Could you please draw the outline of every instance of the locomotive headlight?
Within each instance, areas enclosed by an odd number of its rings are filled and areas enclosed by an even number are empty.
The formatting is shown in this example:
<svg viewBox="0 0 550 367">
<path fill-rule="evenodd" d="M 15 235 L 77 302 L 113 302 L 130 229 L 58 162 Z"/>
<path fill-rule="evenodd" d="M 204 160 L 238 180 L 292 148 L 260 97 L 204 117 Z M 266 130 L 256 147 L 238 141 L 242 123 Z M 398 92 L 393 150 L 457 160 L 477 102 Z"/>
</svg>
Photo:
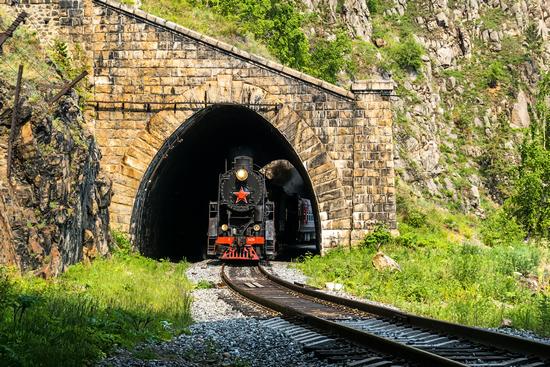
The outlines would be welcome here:
<svg viewBox="0 0 550 367">
<path fill-rule="evenodd" d="M 222 224 L 221 228 L 223 232 L 224 231 L 227 231 L 229 228 L 227 224 Z"/>
<path fill-rule="evenodd" d="M 236 171 L 236 178 L 240 181 L 245 181 L 248 177 L 248 173 L 246 169 L 242 168 L 241 168 Z"/>
<path fill-rule="evenodd" d="M 261 227 L 259 224 L 255 224 L 253 227 L 253 230 L 257 232 L 260 231 Z"/>
</svg>

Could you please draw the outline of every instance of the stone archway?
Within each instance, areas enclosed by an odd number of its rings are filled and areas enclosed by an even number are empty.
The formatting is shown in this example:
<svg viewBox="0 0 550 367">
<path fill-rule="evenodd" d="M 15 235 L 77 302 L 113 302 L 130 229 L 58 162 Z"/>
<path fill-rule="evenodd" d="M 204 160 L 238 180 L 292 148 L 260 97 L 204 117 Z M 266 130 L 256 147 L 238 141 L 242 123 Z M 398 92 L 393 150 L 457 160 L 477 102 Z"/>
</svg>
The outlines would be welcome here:
<svg viewBox="0 0 550 367">
<path fill-rule="evenodd" d="M 173 99 L 172 103 L 187 101 L 204 101 L 205 97 L 208 103 L 229 103 L 245 105 L 252 103 L 261 103 L 267 105 L 277 105 L 281 107 L 258 112 L 262 117 L 273 125 L 294 149 L 311 183 L 318 206 L 320 222 L 321 247 L 332 247 L 338 242 L 347 240 L 346 235 L 351 229 L 351 208 L 346 200 L 341 174 L 329 155 L 325 146 L 317 136 L 314 128 L 288 105 L 260 88 L 233 79 L 231 75 L 220 75 L 216 78 L 203 85 L 191 88 L 177 98 Z M 111 208 L 112 222 L 125 230 L 130 229 L 130 218 L 144 175 L 160 149 L 167 143 L 174 132 L 191 117 L 193 111 L 162 111 L 150 117 L 146 128 L 135 137 L 124 155 L 115 184 L 115 195 Z M 339 212 L 339 217 L 333 217 L 327 220 L 329 211 Z"/>
</svg>

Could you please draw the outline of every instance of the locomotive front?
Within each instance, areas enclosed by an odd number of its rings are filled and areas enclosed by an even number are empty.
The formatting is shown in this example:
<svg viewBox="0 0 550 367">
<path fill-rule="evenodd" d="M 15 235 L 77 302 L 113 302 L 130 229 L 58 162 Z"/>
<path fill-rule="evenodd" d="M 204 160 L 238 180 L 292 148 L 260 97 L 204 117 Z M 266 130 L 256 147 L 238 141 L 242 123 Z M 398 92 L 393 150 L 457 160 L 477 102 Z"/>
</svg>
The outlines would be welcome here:
<svg viewBox="0 0 550 367">
<path fill-rule="evenodd" d="M 237 156 L 234 161 L 232 168 L 221 174 L 219 178 L 218 195 L 218 202 L 210 202 L 209 215 L 208 240 L 207 255 L 219 257 L 224 260 L 260 260 L 260 258 L 272 258 L 275 254 L 274 209 L 273 202 L 267 200 L 265 177 L 258 171 L 254 170 L 252 157 L 247 156 Z"/>
</svg>

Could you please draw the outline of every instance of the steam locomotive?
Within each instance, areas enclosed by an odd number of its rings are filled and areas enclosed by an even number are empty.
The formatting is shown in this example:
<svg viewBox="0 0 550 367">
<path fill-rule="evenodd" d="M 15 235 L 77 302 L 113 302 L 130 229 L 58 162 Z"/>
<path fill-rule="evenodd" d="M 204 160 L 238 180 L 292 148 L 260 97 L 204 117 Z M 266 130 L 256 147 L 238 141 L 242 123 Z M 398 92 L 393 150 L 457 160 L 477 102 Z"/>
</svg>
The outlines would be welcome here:
<svg viewBox="0 0 550 367">
<path fill-rule="evenodd" d="M 280 250 L 279 245 L 296 243 L 311 242 L 315 241 L 315 228 L 312 208 L 310 200 L 301 198 L 296 195 L 290 196 L 286 195 L 283 200 L 281 194 L 275 195 L 280 206 L 276 212 L 274 201 L 269 198 L 274 195 L 268 188 L 265 175 L 254 169 L 253 160 L 250 156 L 243 155 L 235 157 L 231 168 L 220 174 L 218 188 L 218 200 L 209 204 L 209 213 L 207 255 L 225 260 L 250 260 L 273 259 Z M 279 236 L 282 241 L 276 241 Z"/>
</svg>

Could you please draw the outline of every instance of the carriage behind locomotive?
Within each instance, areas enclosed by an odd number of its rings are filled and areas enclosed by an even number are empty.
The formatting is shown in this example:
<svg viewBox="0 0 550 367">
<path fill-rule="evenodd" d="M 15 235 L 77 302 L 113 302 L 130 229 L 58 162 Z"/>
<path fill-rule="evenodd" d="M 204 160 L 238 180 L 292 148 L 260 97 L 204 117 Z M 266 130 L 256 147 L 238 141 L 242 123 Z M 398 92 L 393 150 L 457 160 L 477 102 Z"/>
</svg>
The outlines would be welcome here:
<svg viewBox="0 0 550 367">
<path fill-rule="evenodd" d="M 270 197 L 271 190 L 264 174 L 254 166 L 252 157 L 243 155 L 235 157 L 231 168 L 220 174 L 218 186 L 218 200 L 209 203 L 209 216 L 207 254 L 211 257 L 215 257 L 225 260 L 249 260 L 272 259 L 279 253 L 284 245 L 300 243 L 313 243 L 315 239 L 315 228 L 311 201 L 298 195 L 285 195 L 284 201 L 277 195 L 279 207 Z M 293 231 L 289 232 L 290 227 Z"/>
</svg>

